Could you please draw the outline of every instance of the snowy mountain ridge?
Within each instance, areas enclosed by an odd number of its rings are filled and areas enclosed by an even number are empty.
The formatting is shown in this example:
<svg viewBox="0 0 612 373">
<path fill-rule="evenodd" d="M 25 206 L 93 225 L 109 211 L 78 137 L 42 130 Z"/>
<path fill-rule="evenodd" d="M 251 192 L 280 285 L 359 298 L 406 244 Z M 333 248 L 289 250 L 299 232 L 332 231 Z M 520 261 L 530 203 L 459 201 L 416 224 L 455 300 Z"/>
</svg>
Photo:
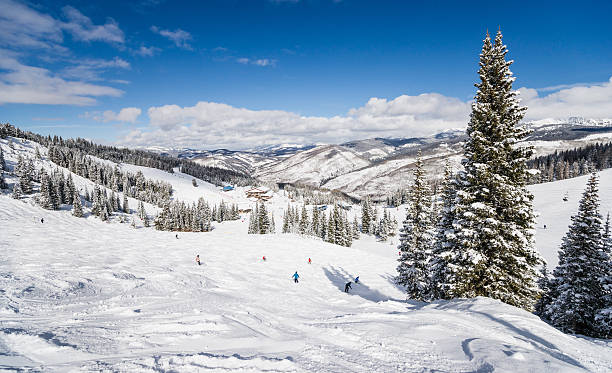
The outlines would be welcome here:
<svg viewBox="0 0 612 373">
<path fill-rule="evenodd" d="M 203 164 L 242 172 L 258 177 L 267 182 L 298 183 L 338 190 L 357 198 L 362 198 L 369 195 L 379 198 L 383 198 L 400 187 L 409 183 L 416 155 L 420 150 L 424 157 L 430 159 L 424 164 L 429 175 L 440 175 L 446 159 L 450 159 L 451 163 L 458 166 L 462 155 L 462 146 L 465 134 L 463 130 L 450 130 L 432 136 L 419 138 L 376 138 L 352 141 L 340 144 L 297 146 L 293 144 L 257 148 L 252 151 L 185 151 L 176 153 L 180 157 L 187 157 Z M 570 120 L 548 120 L 527 124 L 534 131 L 527 139 L 525 143 L 534 147 L 534 156 L 551 154 L 555 151 L 566 150 L 598 142 L 607 142 L 612 140 L 612 126 L 608 120 L 601 120 L 574 118 Z M 335 161 L 329 161 L 325 156 L 313 157 L 312 154 L 322 154 L 328 152 L 329 157 L 335 157 Z"/>
</svg>

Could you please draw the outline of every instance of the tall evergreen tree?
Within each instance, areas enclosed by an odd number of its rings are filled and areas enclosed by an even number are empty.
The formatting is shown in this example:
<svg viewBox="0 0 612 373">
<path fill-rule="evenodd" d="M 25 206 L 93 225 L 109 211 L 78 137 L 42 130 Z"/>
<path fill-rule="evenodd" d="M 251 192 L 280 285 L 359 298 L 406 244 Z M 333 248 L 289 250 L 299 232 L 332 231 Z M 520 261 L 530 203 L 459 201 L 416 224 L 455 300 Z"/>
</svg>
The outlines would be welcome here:
<svg viewBox="0 0 612 373">
<path fill-rule="evenodd" d="M 439 199 L 434 202 L 438 205 L 438 211 L 434 245 L 433 245 L 430 269 L 430 276 L 432 295 L 433 299 L 453 299 L 456 295 L 455 290 L 458 280 L 457 275 L 462 266 L 462 254 L 455 242 L 455 237 L 453 223 L 455 219 L 455 211 L 456 187 L 451 165 L 448 161 L 445 166 L 444 178 L 441 193 Z"/>
<path fill-rule="evenodd" d="M 73 205 L 72 214 L 76 217 L 83 217 L 83 209 L 80 196 L 79 196 L 78 192 L 74 191 L 74 194 L 72 199 L 73 201 Z"/>
<path fill-rule="evenodd" d="M 5 160 L 3 152 L 1 146 L 0 148 L 0 171 L 8 171 Z"/>
<path fill-rule="evenodd" d="M 535 311 L 534 313 L 542 318 L 547 319 L 547 309 L 550 305 L 555 297 L 556 296 L 553 291 L 554 285 L 554 281 L 550 278 L 550 274 L 548 270 L 546 262 L 543 262 L 542 267 L 540 271 L 540 278 L 538 281 L 538 285 L 541 291 L 542 295 L 538 300 L 535 306 Z"/>
<path fill-rule="evenodd" d="M 488 296 L 525 309 L 531 309 L 539 295 L 537 287 L 537 267 L 542 260 L 534 249 L 533 231 L 535 218 L 532 209 L 532 196 L 526 189 L 527 172 L 526 161 L 531 154 L 531 148 L 521 147 L 518 143 L 529 133 L 518 123 L 522 120 L 526 108 L 520 107 L 517 93 L 511 89 L 515 79 L 509 68 L 513 61 L 506 61 L 507 50 L 499 31 L 493 44 L 487 33 L 480 57 L 479 81 L 467 131 L 468 138 L 464 146 L 465 157 L 463 161 L 464 171 L 458 174 L 457 195 L 455 206 L 455 244 L 459 246 L 464 258 L 462 267 L 458 275 L 458 282 L 455 295 L 463 297 Z"/>
<path fill-rule="evenodd" d="M 309 219 L 305 203 L 302 207 L 302 209 L 299 227 L 299 233 L 303 235 L 304 234 L 308 233 L 309 227 Z"/>
<path fill-rule="evenodd" d="M 571 218 L 572 222 L 562 242 L 559 252 L 559 263 L 553 272 L 555 280 L 554 298 L 546 310 L 546 315 L 552 324 L 563 331 L 588 335 L 595 335 L 595 317 L 598 311 L 604 307 L 603 299 L 605 292 L 603 285 L 600 281 L 606 273 L 606 266 L 608 259 L 603 250 L 602 229 L 602 219 L 599 213 L 598 177 L 594 172 L 589 179 L 586 189 L 579 203 L 578 212 Z"/>
<path fill-rule="evenodd" d="M 259 209 L 257 218 L 258 222 L 258 233 L 260 234 L 264 234 L 271 233 L 271 229 L 270 224 L 271 226 L 270 218 L 263 202 L 259 202 Z"/>
<path fill-rule="evenodd" d="M 431 200 L 430 191 L 426 181 L 421 158 L 419 152 L 414 171 L 414 181 L 410 192 L 408 206 L 400 237 L 399 249 L 400 253 L 399 264 L 397 268 L 398 274 L 396 278 L 397 283 L 405 287 L 409 298 L 419 300 L 427 300 L 430 296 L 430 289 L 428 269 L 433 240 L 433 228 L 431 218 Z"/>
<path fill-rule="evenodd" d="M 122 206 L 123 208 L 123 212 L 128 213 L 130 213 L 130 211 L 128 199 L 127 195 L 124 191 L 123 196 L 123 202 Z"/>
<path fill-rule="evenodd" d="M 22 194 L 21 188 L 19 182 L 16 182 L 13 187 L 12 198 L 16 199 L 20 199 Z"/>
<path fill-rule="evenodd" d="M 600 280 L 604 293 L 602 300 L 602 307 L 596 314 L 595 319 L 597 335 L 603 338 L 612 338 L 612 236 L 610 219 L 610 215 L 608 212 L 604 228 L 602 238 L 603 252 L 607 259 L 603 266 L 604 270 Z"/>
</svg>

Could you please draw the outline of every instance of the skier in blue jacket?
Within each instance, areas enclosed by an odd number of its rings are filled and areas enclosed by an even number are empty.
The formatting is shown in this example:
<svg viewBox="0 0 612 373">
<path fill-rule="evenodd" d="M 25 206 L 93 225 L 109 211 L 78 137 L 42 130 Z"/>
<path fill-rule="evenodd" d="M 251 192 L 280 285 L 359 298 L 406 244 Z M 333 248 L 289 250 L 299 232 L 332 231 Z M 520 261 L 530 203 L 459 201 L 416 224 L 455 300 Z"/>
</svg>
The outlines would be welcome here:
<svg viewBox="0 0 612 373">
<path fill-rule="evenodd" d="M 298 280 L 299 276 L 297 272 L 297 270 L 292 277 L 294 278 L 294 282 L 296 283 L 300 282 Z"/>
</svg>

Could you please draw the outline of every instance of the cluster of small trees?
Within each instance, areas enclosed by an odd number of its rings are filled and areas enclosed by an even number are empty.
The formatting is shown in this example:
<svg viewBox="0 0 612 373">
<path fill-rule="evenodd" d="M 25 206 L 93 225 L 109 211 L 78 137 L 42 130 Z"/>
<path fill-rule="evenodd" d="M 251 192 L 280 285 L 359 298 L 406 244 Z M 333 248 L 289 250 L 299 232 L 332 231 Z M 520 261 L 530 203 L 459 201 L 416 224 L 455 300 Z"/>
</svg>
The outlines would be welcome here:
<svg viewBox="0 0 612 373">
<path fill-rule="evenodd" d="M 566 179 L 589 174 L 593 170 L 600 170 L 612 168 L 612 142 L 607 143 L 599 143 L 564 151 L 557 151 L 553 154 L 538 157 L 528 161 L 528 167 L 541 171 L 530 176 L 529 182 L 534 184 Z"/>
<path fill-rule="evenodd" d="M 34 161 L 30 158 L 26 159 L 20 155 L 18 158 L 18 162 L 13 171 L 13 173 L 19 177 L 19 181 L 14 184 L 13 189 L 13 198 L 18 199 L 23 195 L 27 195 L 33 193 L 33 182 L 38 180 L 38 176 L 34 168 Z"/>
<path fill-rule="evenodd" d="M 169 199 L 172 193 L 172 187 L 168 182 L 157 181 L 146 179 L 140 171 L 135 174 L 120 171 L 117 166 L 113 167 L 97 162 L 93 159 L 79 150 L 58 146 L 50 146 L 48 150 L 49 159 L 59 166 L 66 168 L 78 175 L 88 179 L 100 185 L 105 186 L 115 192 L 122 192 L 130 197 L 161 206 Z"/>
<path fill-rule="evenodd" d="M 599 212 L 598 179 L 597 174 L 591 174 L 586 189 L 579 203 L 578 211 L 572 218 L 572 222 L 559 250 L 559 265 L 554 269 L 552 279 L 544 265 L 539 284 L 544 293 L 536 305 L 536 313 L 562 331 L 604 338 L 612 338 L 612 243 L 609 213 L 604 225 L 602 222 L 602 217 Z"/>
<path fill-rule="evenodd" d="M 405 189 L 398 189 L 389 196 L 387 196 L 386 201 L 387 206 L 394 207 L 396 207 L 407 203 L 408 201 L 408 191 Z"/>
<path fill-rule="evenodd" d="M 155 153 L 148 151 L 100 145 L 80 138 L 64 140 L 60 137 L 43 136 L 28 131 L 24 131 L 8 123 L 0 124 L 0 138 L 5 138 L 9 136 L 31 140 L 48 147 L 55 146 L 64 147 L 103 159 L 119 163 L 126 163 L 160 169 L 171 173 L 175 167 L 180 167 L 181 171 L 192 176 L 219 186 L 224 184 L 243 185 L 252 185 L 256 184 L 255 180 L 250 176 L 235 171 L 200 165 L 192 161 Z"/>
<path fill-rule="evenodd" d="M 284 186 L 284 191 L 286 192 L 289 199 L 297 200 L 301 199 L 304 204 L 309 205 L 332 205 L 340 201 L 349 202 L 347 198 L 341 192 L 323 190 L 307 185 L 292 185 L 288 184 Z"/>
<path fill-rule="evenodd" d="M 356 218 L 352 223 L 348 221 L 346 214 L 336 203 L 327 215 L 325 210 L 321 210 L 318 206 L 312 206 L 310 213 L 304 203 L 300 211 L 297 206 L 293 208 L 289 205 L 283 215 L 283 222 L 282 233 L 295 233 L 319 237 L 325 241 L 343 246 L 350 247 L 355 239 L 359 238 L 358 224 Z"/>
<path fill-rule="evenodd" d="M 509 68 L 512 62 L 505 59 L 507 50 L 502 41 L 502 35 L 499 31 L 493 43 L 487 33 L 480 57 L 480 77 L 467 131 L 468 137 L 464 146 L 463 170 L 453 176 L 448 165 L 440 196 L 432 208 L 430 187 L 426 184 L 420 158 L 415 169 L 414 183 L 409 193 L 408 207 L 400 238 L 400 254 L 397 282 L 405 286 L 410 298 L 422 300 L 483 296 L 494 298 L 515 306 L 531 310 L 539 296 L 537 267 L 542 262 L 534 247 L 533 235 L 535 220 L 532 205 L 532 195 L 526 190 L 527 174 L 526 160 L 531 156 L 531 148 L 519 147 L 518 142 L 527 137 L 528 131 L 520 124 L 526 108 L 521 107 L 512 86 L 514 78 Z"/>
<path fill-rule="evenodd" d="M 237 220 L 240 218 L 237 205 L 227 206 L 223 201 L 217 206 L 210 207 L 209 203 L 200 197 L 197 202 L 190 205 L 180 201 L 167 201 L 163 206 L 162 210 L 157 216 L 154 221 L 154 225 L 157 230 L 172 231 L 197 232 L 206 232 L 212 230 L 212 221 L 222 222 L 228 220 Z"/>
<path fill-rule="evenodd" d="M 251 212 L 248 230 L 248 234 L 270 234 L 276 232 L 274 216 L 270 212 L 269 214 L 267 210 L 264 203 L 260 201 L 256 204 L 256 208 Z"/>
<path fill-rule="evenodd" d="M 386 241 L 389 236 L 395 236 L 398 224 L 397 220 L 388 213 L 386 209 L 384 210 L 382 218 L 378 220 L 378 211 L 368 195 L 361 203 L 361 232 L 367 234 L 372 234 L 378 236 L 382 241 Z"/>
</svg>

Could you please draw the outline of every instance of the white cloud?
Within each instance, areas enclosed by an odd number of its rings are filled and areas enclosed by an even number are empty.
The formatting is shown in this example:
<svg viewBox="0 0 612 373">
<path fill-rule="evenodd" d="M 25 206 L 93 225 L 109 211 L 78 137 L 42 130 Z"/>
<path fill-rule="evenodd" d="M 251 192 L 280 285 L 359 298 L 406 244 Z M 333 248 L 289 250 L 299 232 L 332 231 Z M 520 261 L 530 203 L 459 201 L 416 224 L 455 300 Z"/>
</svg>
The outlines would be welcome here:
<svg viewBox="0 0 612 373">
<path fill-rule="evenodd" d="M 64 6 L 63 11 L 64 15 L 68 21 L 61 23 L 61 27 L 69 32 L 76 40 L 87 41 L 99 41 L 119 43 L 124 43 L 124 35 L 122 31 L 114 20 L 108 19 L 106 24 L 102 25 L 96 25 L 87 17 L 74 7 L 68 6 Z"/>
<path fill-rule="evenodd" d="M 108 110 L 102 113 L 102 117 L 96 116 L 93 118 L 99 121 L 108 122 L 115 121 L 122 122 L 135 123 L 139 116 L 140 116 L 142 112 L 141 108 L 130 107 L 121 109 L 118 113 Z"/>
<path fill-rule="evenodd" d="M 161 29 L 156 26 L 151 26 L 151 31 L 165 37 L 174 42 L 177 47 L 188 50 L 192 50 L 193 49 L 188 42 L 193 39 L 191 34 L 189 32 L 179 29 L 174 30 L 176 31 L 165 30 Z"/>
<path fill-rule="evenodd" d="M 262 58 L 264 59 L 251 59 L 243 57 L 242 58 L 238 58 L 237 57 L 236 62 L 247 65 L 250 64 L 258 66 L 266 67 L 267 66 L 275 66 L 276 64 L 276 60 L 274 59 Z"/>
<path fill-rule="evenodd" d="M 448 128 L 464 127 L 469 108 L 469 104 L 456 99 L 434 94 L 424 94 L 419 96 L 402 96 L 390 101 L 374 98 L 369 100 L 365 106 L 351 110 L 344 116 L 325 117 L 303 116 L 294 113 L 278 110 L 250 110 L 219 103 L 201 102 L 191 107 L 182 107 L 175 105 L 168 105 L 148 108 L 150 122 L 148 131 L 134 130 L 120 143 L 134 145 L 158 145 L 245 148 L 257 145 L 276 143 L 301 143 L 324 142 L 335 143 L 360 138 L 375 136 L 415 136 L 432 134 Z"/>
<path fill-rule="evenodd" d="M 147 128 L 132 131 L 119 143 L 132 146 L 141 145 L 191 146 L 210 148 L 226 147 L 236 149 L 242 149 L 259 145 L 279 143 L 338 143 L 350 140 L 377 137 L 406 137 L 431 135 L 448 129 L 465 128 L 469 119 L 470 103 L 435 93 L 428 93 L 415 96 L 402 95 L 394 99 L 372 98 L 363 106 L 349 110 L 345 115 L 329 117 L 305 116 L 281 110 L 251 110 L 213 102 L 200 102 L 190 108 L 171 105 L 148 108 L 149 124 Z M 612 77 L 609 82 L 562 89 L 546 96 L 540 96 L 535 89 L 523 88 L 519 90 L 523 105 L 529 106 L 525 120 L 537 120 L 547 118 L 566 118 L 572 116 L 581 116 L 589 118 L 612 118 Z"/>
<path fill-rule="evenodd" d="M 59 22 L 51 16 L 35 11 L 20 3 L 10 0 L 0 0 L 0 33 L 0 45 L 7 47 L 21 47 L 43 49 L 54 49 L 65 53 L 67 49 L 58 44 L 63 41 L 63 34 Z"/>
<path fill-rule="evenodd" d="M 78 81 L 70 81 L 53 74 L 47 69 L 21 64 L 10 52 L 0 49 L 0 70 L 5 70 L 0 75 L 0 104 L 9 103 L 44 104 L 73 105 L 92 105 L 96 103 L 95 97 L 108 96 L 118 97 L 122 95 L 123 91 L 111 87 L 86 83 Z"/>
<path fill-rule="evenodd" d="M 612 78 L 607 82 L 576 86 L 571 86 L 543 96 L 536 89 L 524 88 L 519 89 L 522 100 L 522 104 L 528 106 L 528 109 L 525 120 L 537 120 L 545 118 L 550 118 L 565 119 L 572 116 L 580 116 L 588 118 L 612 118 Z"/>
<path fill-rule="evenodd" d="M 98 59 L 89 59 L 74 61 L 75 64 L 66 68 L 62 72 L 62 76 L 66 78 L 77 79 L 91 81 L 102 80 L 100 74 L 110 69 L 130 69 L 131 67 L 130 63 L 118 57 L 116 57 L 110 60 Z"/>
<path fill-rule="evenodd" d="M 161 50 L 162 49 L 152 46 L 150 47 L 142 46 L 141 47 L 133 52 L 134 54 L 145 57 L 151 57 L 160 52 Z"/>
<path fill-rule="evenodd" d="M 68 6 L 63 8 L 64 21 L 42 13 L 21 3 L 11 0 L 0 0 L 0 45 L 5 47 L 16 48 L 45 49 L 64 54 L 68 52 L 67 48 L 61 45 L 63 41 L 64 32 L 70 33 L 75 40 L 90 42 L 95 41 L 124 44 L 124 34 L 117 24 L 111 18 L 104 25 L 97 25 L 75 8 Z"/>
</svg>

